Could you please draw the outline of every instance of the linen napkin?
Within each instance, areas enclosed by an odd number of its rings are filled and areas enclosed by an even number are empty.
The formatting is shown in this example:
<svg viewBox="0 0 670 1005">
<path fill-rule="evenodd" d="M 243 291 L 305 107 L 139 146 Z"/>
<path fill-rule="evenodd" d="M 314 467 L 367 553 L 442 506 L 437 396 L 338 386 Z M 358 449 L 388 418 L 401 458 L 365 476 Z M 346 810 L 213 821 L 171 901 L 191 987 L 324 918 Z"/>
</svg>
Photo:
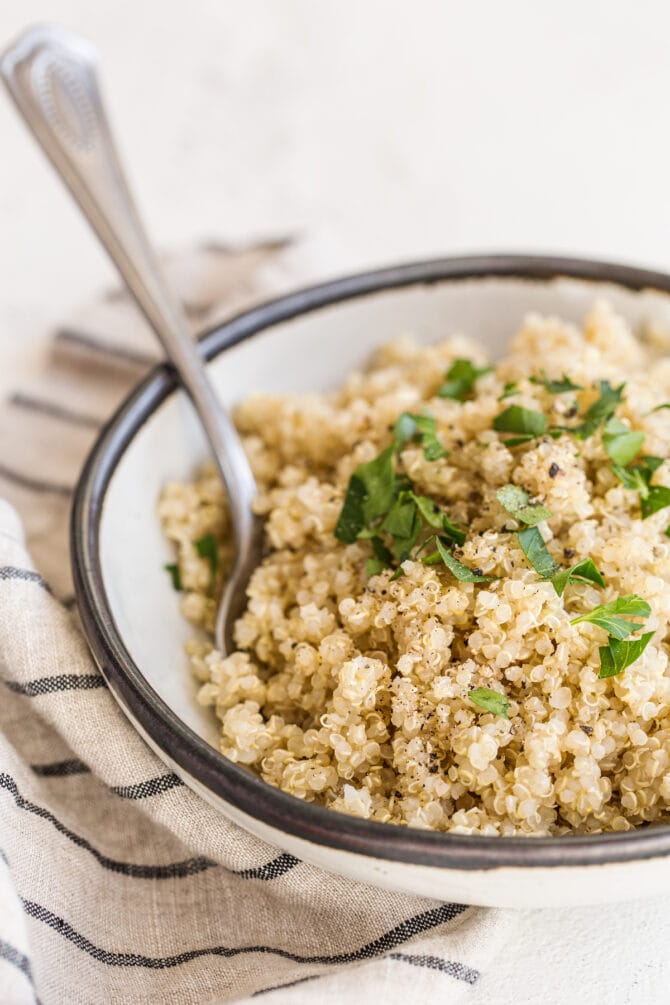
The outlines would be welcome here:
<svg viewBox="0 0 670 1005">
<path fill-rule="evenodd" d="M 1 1003 L 189 1003 L 247 1001 L 258 995 L 273 1003 L 360 1002 L 381 998 L 387 1003 L 453 1002 L 471 993 L 495 958 L 510 914 L 388 892 L 326 873 L 251 836 L 206 804 L 158 760 L 126 721 L 89 656 L 74 609 L 67 550 L 67 520 L 73 484 L 97 430 L 131 386 L 159 356 L 153 337 L 127 298 L 114 290 L 55 333 L 48 362 L 30 386 L 17 389 L 0 414 L 0 997 Z M 237 249 L 207 244 L 167 264 L 195 327 L 203 327 L 298 282 L 302 260 L 288 241 Z"/>
</svg>

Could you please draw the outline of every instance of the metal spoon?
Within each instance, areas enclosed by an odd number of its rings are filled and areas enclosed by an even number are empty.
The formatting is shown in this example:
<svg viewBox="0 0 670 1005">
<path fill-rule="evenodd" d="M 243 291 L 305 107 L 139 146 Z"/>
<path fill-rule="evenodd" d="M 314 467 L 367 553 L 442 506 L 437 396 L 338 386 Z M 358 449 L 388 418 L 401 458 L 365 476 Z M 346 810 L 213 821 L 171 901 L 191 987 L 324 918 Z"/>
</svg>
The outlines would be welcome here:
<svg viewBox="0 0 670 1005">
<path fill-rule="evenodd" d="M 97 52 L 87 41 L 56 26 L 36 26 L 23 33 L 0 57 L 0 73 L 20 113 L 86 217 L 160 341 L 202 423 L 226 489 L 236 549 L 235 560 L 224 590 L 216 617 L 216 646 L 229 653 L 234 650 L 233 625 L 244 607 L 246 585 L 260 559 L 262 533 L 260 520 L 252 514 L 252 503 L 257 488 L 233 421 L 219 402 L 180 304 L 169 290 L 147 238 L 129 190 L 109 128 L 96 76 Z"/>
</svg>

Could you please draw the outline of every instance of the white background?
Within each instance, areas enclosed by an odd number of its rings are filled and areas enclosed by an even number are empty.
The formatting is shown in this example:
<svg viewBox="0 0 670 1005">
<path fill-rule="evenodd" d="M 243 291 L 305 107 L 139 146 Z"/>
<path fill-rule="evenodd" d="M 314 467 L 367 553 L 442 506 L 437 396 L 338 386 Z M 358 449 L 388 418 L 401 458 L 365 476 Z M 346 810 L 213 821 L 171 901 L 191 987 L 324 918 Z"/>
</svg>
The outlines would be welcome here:
<svg viewBox="0 0 670 1005">
<path fill-rule="evenodd" d="M 231 239 L 299 232 L 317 238 L 320 252 L 313 271 L 326 273 L 456 251 L 539 250 L 591 255 L 670 269 L 670 5 L 664 2 L 497 0 L 467 3 L 462 0 L 148 0 L 0 0 L 0 44 L 34 20 L 57 20 L 93 39 L 103 54 L 106 90 L 119 139 L 152 234 L 163 247 L 177 247 L 202 236 Z M 112 272 L 5 99 L 0 101 L 0 389 L 8 387 L 38 362 L 49 327 L 112 278 Z M 525 915 L 512 921 L 513 943 L 478 993 L 477 1002 L 659 1002 L 667 1000 L 669 927 L 665 904 Z"/>
<path fill-rule="evenodd" d="M 319 238 L 318 271 L 331 272 L 460 250 L 537 249 L 586 254 L 670 267 L 670 9 L 665 2 L 495 0 L 189 0 L 0 0 L 0 45 L 31 21 L 56 20 L 89 36 L 103 53 L 105 84 L 116 130 L 152 234 L 162 246 L 175 247 L 201 234 L 230 238 L 299 232 Z M 110 269 L 7 102 L 0 99 L 0 387 L 34 355 L 46 328 L 112 276 Z"/>
</svg>

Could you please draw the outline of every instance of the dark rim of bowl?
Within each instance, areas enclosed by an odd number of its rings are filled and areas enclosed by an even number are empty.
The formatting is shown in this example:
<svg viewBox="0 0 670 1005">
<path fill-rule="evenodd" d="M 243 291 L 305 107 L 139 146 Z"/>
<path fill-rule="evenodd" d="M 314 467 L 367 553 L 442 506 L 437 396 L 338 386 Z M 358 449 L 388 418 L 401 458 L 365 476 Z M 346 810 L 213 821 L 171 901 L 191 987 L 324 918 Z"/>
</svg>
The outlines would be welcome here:
<svg viewBox="0 0 670 1005">
<path fill-rule="evenodd" d="M 166 365 L 158 365 L 129 396 L 101 432 L 84 467 L 74 497 L 71 524 L 71 556 L 77 600 L 89 646 L 113 694 L 141 732 L 147 736 L 176 770 L 198 781 L 213 799 L 219 798 L 260 823 L 308 842 L 372 858 L 431 867 L 474 870 L 514 867 L 586 866 L 663 856 L 670 854 L 670 825 L 657 825 L 620 833 L 555 837 L 492 837 L 434 832 L 364 820 L 305 802 L 274 787 L 226 758 L 185 724 L 154 691 L 128 653 L 111 614 L 104 587 L 99 552 L 99 529 L 106 491 L 116 467 L 135 434 L 163 400 L 177 388 L 177 380 Z M 568 278 L 609 283 L 632 290 L 654 289 L 670 295 L 670 275 L 604 262 L 547 256 L 487 255 L 447 258 L 403 265 L 354 275 L 295 292 L 252 309 L 206 333 L 201 340 L 202 354 L 207 361 L 239 342 L 291 318 L 343 301 L 403 286 L 503 277 L 534 281 Z"/>
</svg>

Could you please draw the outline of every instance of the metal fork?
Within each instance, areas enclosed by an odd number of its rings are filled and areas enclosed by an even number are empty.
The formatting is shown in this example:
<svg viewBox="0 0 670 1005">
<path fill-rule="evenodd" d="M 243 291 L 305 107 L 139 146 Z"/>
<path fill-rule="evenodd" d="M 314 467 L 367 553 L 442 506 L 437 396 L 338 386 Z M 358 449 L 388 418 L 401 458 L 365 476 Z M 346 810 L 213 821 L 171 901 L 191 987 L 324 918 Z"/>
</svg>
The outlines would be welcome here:
<svg viewBox="0 0 670 1005">
<path fill-rule="evenodd" d="M 218 399 L 181 306 L 165 281 L 145 232 L 126 181 L 107 120 L 96 73 L 97 53 L 87 41 L 55 25 L 31 27 L 9 46 L 0 59 L 0 73 L 21 115 L 86 217 L 160 341 L 169 360 L 191 400 L 204 429 L 226 489 L 235 543 L 235 559 L 217 611 L 215 644 L 226 654 L 234 650 L 233 625 L 244 608 L 246 587 L 251 574 L 261 559 L 262 525 L 251 509 L 257 487 L 240 439 L 231 418 Z"/>
</svg>

